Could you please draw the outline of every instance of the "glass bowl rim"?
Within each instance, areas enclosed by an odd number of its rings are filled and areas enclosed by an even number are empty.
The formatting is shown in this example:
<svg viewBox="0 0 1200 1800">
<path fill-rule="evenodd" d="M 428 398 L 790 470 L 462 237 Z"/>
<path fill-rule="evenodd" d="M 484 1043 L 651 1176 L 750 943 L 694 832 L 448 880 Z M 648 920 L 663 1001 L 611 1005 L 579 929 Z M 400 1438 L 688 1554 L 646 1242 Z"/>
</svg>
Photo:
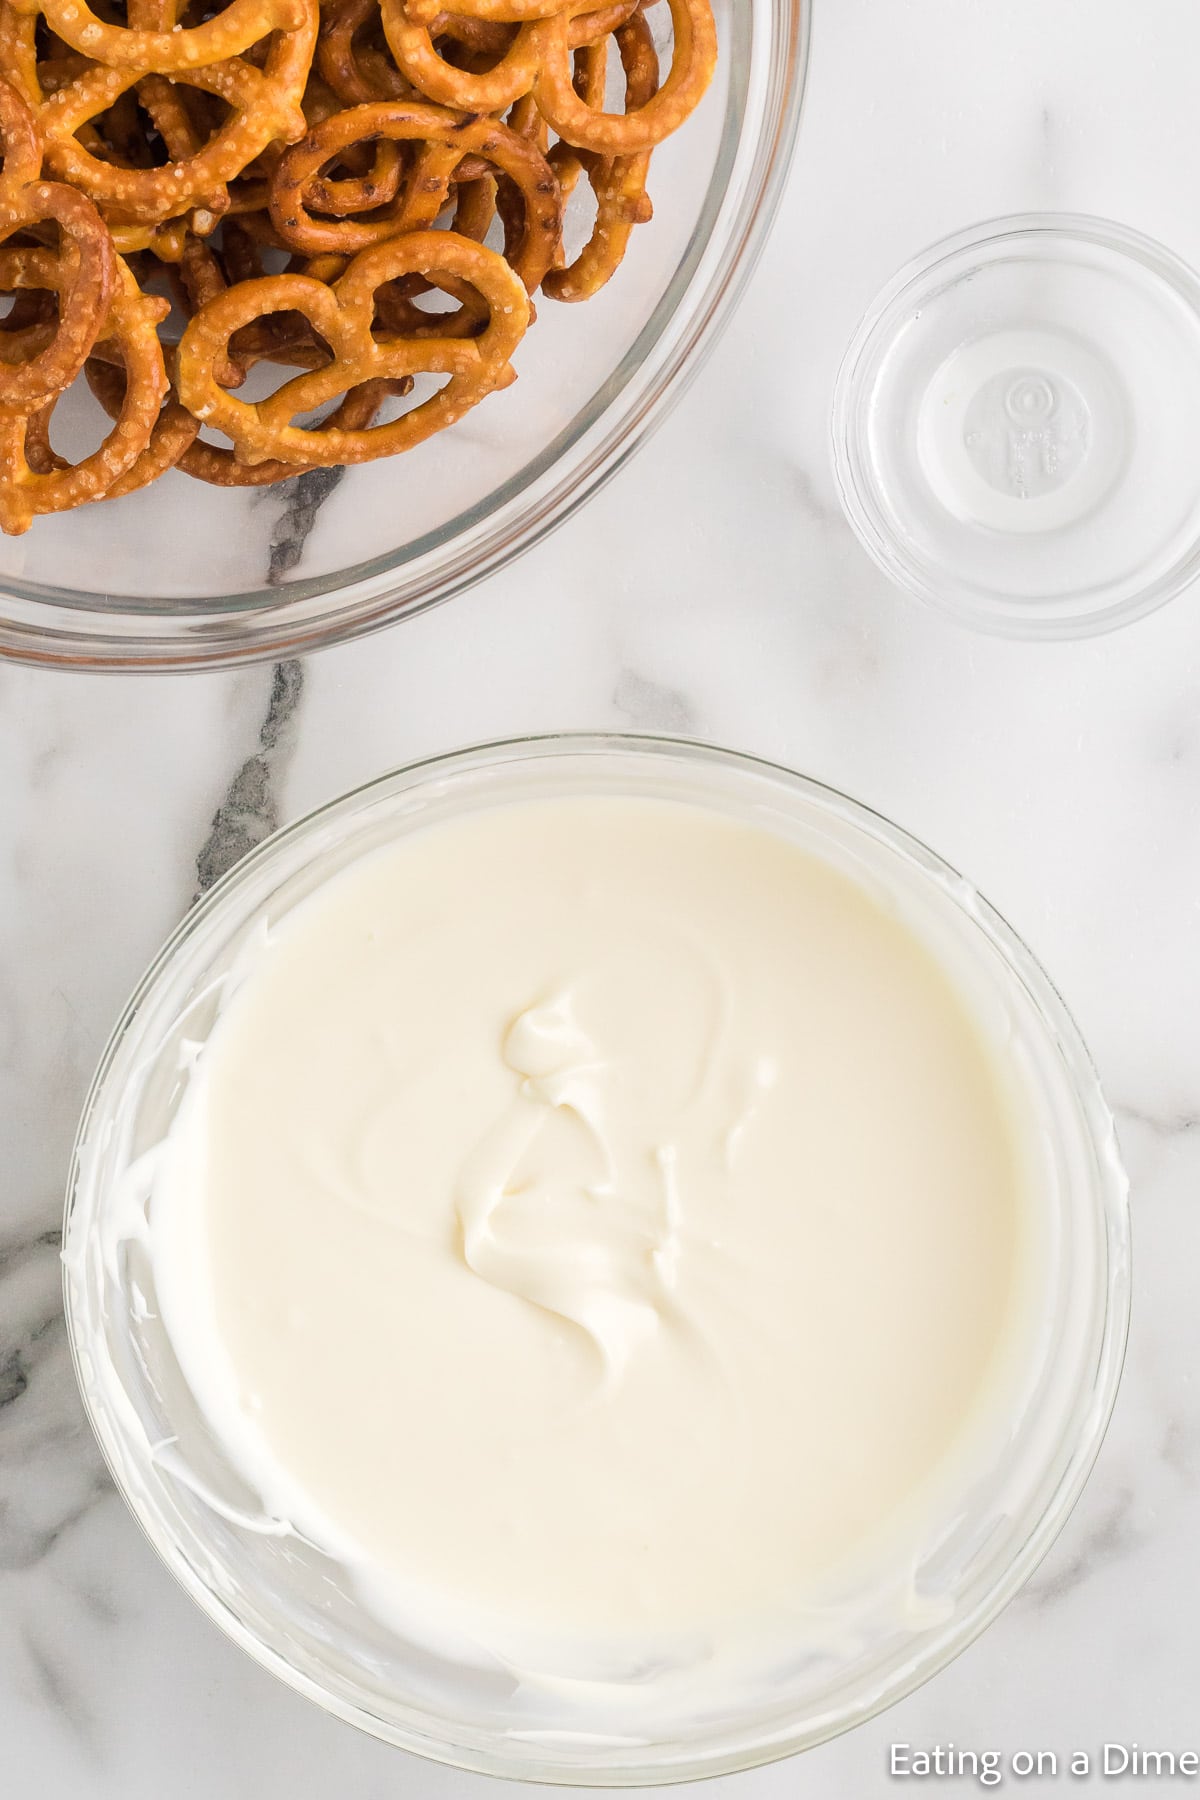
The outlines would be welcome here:
<svg viewBox="0 0 1200 1800">
<path fill-rule="evenodd" d="M 1148 615 L 1178 597 L 1200 574 L 1200 528 L 1189 548 L 1160 576 L 1109 604 L 1067 616 L 1037 615 L 1000 596 L 980 598 L 966 582 L 941 579 L 925 562 L 906 555 L 903 535 L 880 500 L 873 459 L 864 444 L 863 387 L 896 334 L 907 306 L 918 297 L 934 292 L 947 266 L 971 252 L 984 253 L 1010 242 L 1082 244 L 1105 249 L 1142 269 L 1172 291 L 1192 313 L 1200 339 L 1200 273 L 1170 247 L 1132 226 L 1094 214 L 1047 211 L 996 216 L 947 234 L 914 255 L 876 292 L 851 334 L 836 373 L 828 442 L 841 507 L 863 549 L 890 582 L 959 625 L 999 636 L 1040 641 L 1058 641 L 1103 634 Z"/>
<path fill-rule="evenodd" d="M 1084 1040 L 1055 985 L 1019 935 L 966 878 L 916 836 L 837 788 L 768 759 L 693 738 L 628 731 L 567 731 L 530 734 L 476 743 L 401 764 L 321 803 L 250 850 L 187 911 L 148 966 L 118 1018 L 90 1083 L 73 1146 L 65 1195 L 63 1230 L 64 1313 L 73 1367 L 85 1412 L 117 1491 L 158 1557 L 201 1611 L 261 1667 L 328 1713 L 384 1742 L 456 1769 L 538 1784 L 580 1787 L 660 1786 L 745 1771 L 815 1747 L 875 1718 L 944 1669 L 982 1634 L 1031 1576 L 1071 1515 L 1102 1447 L 1119 1388 L 1128 1334 L 1131 1294 L 1128 1183 L 1118 1150 L 1114 1122 Z M 68 1248 L 76 1202 L 88 1181 L 85 1145 L 119 1097 L 106 1095 L 109 1072 L 144 1004 L 198 930 L 279 854 L 325 825 L 440 776 L 557 757 L 625 754 L 677 763 L 715 767 L 779 782 L 829 815 L 854 825 L 936 885 L 972 923 L 1022 986 L 1063 1063 L 1094 1165 L 1090 1197 L 1104 1260 L 1099 1341 L 1086 1390 L 1088 1409 L 1056 1485 L 1028 1529 L 1019 1551 L 979 1601 L 890 1681 L 818 1722 L 732 1748 L 707 1747 L 675 1761 L 669 1742 L 645 1747 L 643 1760 L 617 1767 L 526 1764 L 466 1745 L 392 1724 L 330 1692 L 257 1637 L 195 1571 L 180 1544 L 136 1498 L 110 1453 L 107 1410 L 84 1375 L 88 1333 L 73 1304 Z"/>
<path fill-rule="evenodd" d="M 448 543 L 460 545 L 445 569 L 417 582 L 409 598 L 404 561 L 390 555 L 359 566 L 348 581 L 342 573 L 308 578 L 285 587 L 249 590 L 201 611 L 193 599 L 139 609 L 130 596 L 113 607 L 75 589 L 24 585 L 0 573 L 0 657 L 35 665 L 128 673 L 232 667 L 304 654 L 337 643 L 348 642 L 429 611 L 504 569 L 566 522 L 616 474 L 665 419 L 696 378 L 727 325 L 761 257 L 793 163 L 811 61 L 812 0 L 731 0 L 735 6 L 749 4 L 769 23 L 771 58 L 765 79 L 776 102 L 756 132 L 725 236 L 702 243 L 690 268 L 684 255 L 618 367 L 637 359 L 619 395 L 592 414 L 596 394 L 557 441 L 530 460 L 514 495 L 505 492 L 456 516 Z M 312 619 L 288 617 L 296 604 L 337 596 L 337 605 Z M 586 450 L 579 465 L 560 466 L 582 443 Z M 680 327 L 682 305 L 691 293 L 693 302 Z M 731 190 L 727 182 L 716 204 L 719 212 Z M 701 260 L 711 252 L 714 264 L 706 273 Z M 644 355 L 637 350 L 651 332 Z"/>
</svg>

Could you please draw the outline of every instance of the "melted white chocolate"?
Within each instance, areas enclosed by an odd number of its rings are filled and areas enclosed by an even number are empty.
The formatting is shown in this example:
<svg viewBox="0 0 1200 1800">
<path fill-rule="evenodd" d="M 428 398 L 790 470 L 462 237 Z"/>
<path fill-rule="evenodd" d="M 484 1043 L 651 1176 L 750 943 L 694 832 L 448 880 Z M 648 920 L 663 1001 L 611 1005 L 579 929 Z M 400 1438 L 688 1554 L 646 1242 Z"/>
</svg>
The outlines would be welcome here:
<svg viewBox="0 0 1200 1800">
<path fill-rule="evenodd" d="M 983 1412 L 1003 1407 L 1005 1353 L 1019 1336 L 1026 1178 L 1019 1135 L 992 1052 L 943 969 L 905 924 L 841 873 L 767 831 L 667 801 L 589 798 L 515 804 L 415 832 L 337 875 L 274 931 L 206 1044 L 155 1177 L 150 1230 L 163 1317 L 197 1397 L 243 1469 L 283 1517 L 426 1614 L 431 1633 L 451 1621 L 485 1647 L 559 1673 L 592 1645 L 597 1659 L 693 1632 L 717 1641 L 770 1632 L 836 1573 L 894 1543 L 893 1574 L 936 1509 L 938 1488 Z"/>
</svg>

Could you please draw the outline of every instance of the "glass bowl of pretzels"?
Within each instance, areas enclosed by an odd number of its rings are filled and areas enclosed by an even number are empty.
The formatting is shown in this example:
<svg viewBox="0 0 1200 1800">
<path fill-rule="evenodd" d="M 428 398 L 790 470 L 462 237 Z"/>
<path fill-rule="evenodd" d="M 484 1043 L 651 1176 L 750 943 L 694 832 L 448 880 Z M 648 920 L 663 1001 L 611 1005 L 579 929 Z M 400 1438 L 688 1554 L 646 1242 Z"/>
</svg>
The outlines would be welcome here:
<svg viewBox="0 0 1200 1800">
<path fill-rule="evenodd" d="M 448 598 L 510 560 L 568 516 L 636 446 L 694 370 L 750 272 L 774 210 L 797 126 L 807 58 L 808 0 L 453 0 L 287 0 L 0 0 L 0 653 L 53 664 L 183 668 L 292 654 L 362 633 Z"/>
</svg>

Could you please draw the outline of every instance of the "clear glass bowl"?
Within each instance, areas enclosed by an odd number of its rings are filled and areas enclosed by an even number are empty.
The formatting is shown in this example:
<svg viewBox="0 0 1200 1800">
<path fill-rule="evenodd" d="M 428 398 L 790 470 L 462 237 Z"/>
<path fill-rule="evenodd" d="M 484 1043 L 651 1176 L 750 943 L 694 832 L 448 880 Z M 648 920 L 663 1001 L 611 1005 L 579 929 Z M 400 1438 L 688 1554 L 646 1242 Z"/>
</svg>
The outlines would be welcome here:
<svg viewBox="0 0 1200 1800">
<path fill-rule="evenodd" d="M 780 768 L 693 743 L 624 736 L 561 736 L 484 746 L 392 773 L 318 811 L 253 851 L 187 917 L 143 980 L 109 1044 L 84 1110 L 70 1178 L 64 1248 L 66 1313 L 82 1394 L 116 1482 L 166 1564 L 210 1617 L 263 1665 L 340 1717 L 398 1745 L 469 1769 L 574 1784 L 645 1784 L 739 1769 L 813 1745 L 877 1713 L 943 1666 L 978 1634 L 1027 1578 L 1065 1521 L 1098 1451 L 1119 1381 L 1130 1297 L 1127 1194 L 1108 1111 L 1075 1026 L 1033 957 L 968 884 L 905 833 L 843 796 Z M 533 796 L 646 794 L 691 802 L 787 835 L 886 897 L 929 942 L 1004 1055 L 1037 1144 L 1046 1203 L 1036 1268 L 1036 1328 L 1004 1445 L 992 1448 L 949 1503 L 914 1571 L 918 1605 L 836 1652 L 803 1645 L 760 1693 L 722 1693 L 720 1706 L 687 1708 L 673 1688 L 643 1736 L 614 1739 L 602 1688 L 572 1699 L 568 1730 L 557 1698 L 518 1692 L 507 1674 L 452 1663 L 372 1621 L 344 1590 L 336 1565 L 296 1539 L 266 1532 L 262 1504 L 235 1471 L 188 1393 L 157 1316 L 153 1266 L 135 1227 L 151 1198 L 153 1148 L 162 1141 L 248 943 L 347 863 L 406 832 L 465 811 Z"/>
<path fill-rule="evenodd" d="M 502 566 L 567 518 L 631 454 L 697 369 L 754 267 L 777 204 L 796 134 L 808 57 L 809 0 L 713 0 L 722 52 L 712 87 L 695 115 L 655 153 L 650 182 L 655 218 L 634 232 L 623 266 L 602 293 L 582 306 L 540 301 L 538 320 L 517 353 L 518 382 L 407 456 L 352 468 L 334 482 L 325 470 L 264 490 L 220 490 L 176 473 L 127 498 L 37 520 L 25 536 L 0 542 L 0 652 L 39 662 L 89 666 L 189 667 L 292 655 L 371 630 L 450 597 Z M 88 399 L 59 408 L 67 426 L 85 431 Z M 671 29 L 664 6 L 650 15 L 656 33 Z"/>
<path fill-rule="evenodd" d="M 936 244 L 902 270 L 873 303 L 854 334 L 838 375 L 833 412 L 833 460 L 844 511 L 866 550 L 893 581 L 954 618 L 992 633 L 1039 638 L 1080 637 L 1131 622 L 1178 595 L 1200 572 L 1200 470 L 1193 441 L 1200 400 L 1200 277 L 1167 249 L 1127 227 L 1093 217 L 1043 213 L 987 221 Z"/>
</svg>

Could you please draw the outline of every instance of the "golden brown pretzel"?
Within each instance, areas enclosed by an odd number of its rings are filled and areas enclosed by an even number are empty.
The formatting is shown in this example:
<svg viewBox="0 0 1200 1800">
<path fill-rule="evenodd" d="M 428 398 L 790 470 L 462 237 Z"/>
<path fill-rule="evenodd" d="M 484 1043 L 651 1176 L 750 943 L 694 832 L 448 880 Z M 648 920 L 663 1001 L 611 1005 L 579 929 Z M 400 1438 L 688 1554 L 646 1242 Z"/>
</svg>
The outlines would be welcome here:
<svg viewBox="0 0 1200 1800">
<path fill-rule="evenodd" d="M 602 9 L 594 9 L 594 0 L 567 0 L 560 10 L 511 27 L 508 42 L 489 67 L 465 69 L 443 52 L 443 45 L 450 49 L 456 40 L 449 34 L 438 40 L 438 31 L 451 22 L 440 14 L 431 27 L 415 18 L 404 0 L 381 0 L 381 14 L 387 40 L 398 66 L 416 90 L 426 98 L 455 109 L 482 114 L 501 112 L 536 90 L 542 63 L 547 54 L 560 55 L 560 37 L 570 85 L 570 51 L 606 38 L 637 9 L 638 0 L 614 0 Z M 561 27 L 560 33 L 548 38 L 539 35 L 547 25 Z M 451 27 L 462 37 L 464 20 Z M 695 0 L 704 7 L 708 0 Z"/>
<path fill-rule="evenodd" d="M 573 146 L 607 156 L 629 155 L 652 148 L 679 127 L 699 102 L 711 81 L 717 58 L 716 32 L 709 0 L 668 0 L 674 32 L 671 66 L 664 82 L 642 106 L 621 114 L 602 112 L 586 104 L 575 88 L 572 69 L 570 18 L 562 13 L 525 27 L 538 68 L 532 91 L 540 111 L 555 132 Z"/>
<path fill-rule="evenodd" d="M 301 275 L 270 276 L 232 289 L 203 308 L 187 327 L 178 352 L 178 390 L 185 407 L 229 436 L 241 461 L 252 464 L 271 459 L 327 465 L 363 461 L 409 448 L 456 419 L 512 376 L 509 359 L 527 324 L 530 306 L 522 284 L 497 253 L 447 232 L 417 232 L 359 253 L 332 287 Z M 234 333 L 253 320 L 282 309 L 300 311 L 329 346 L 334 359 L 327 367 L 294 377 L 266 400 L 247 402 L 221 389 L 214 372 Z M 376 291 L 385 283 L 413 272 L 435 281 L 446 277 L 474 284 L 490 308 L 488 322 L 478 340 L 378 338 L 373 333 Z M 384 425 L 354 431 L 327 424 L 308 432 L 291 421 L 369 379 L 395 380 L 421 373 L 449 375 L 448 385 L 402 417 Z"/>
<path fill-rule="evenodd" d="M 172 389 L 168 389 L 167 397 L 154 424 L 146 446 L 137 458 L 100 498 L 117 498 L 146 486 L 177 465 L 199 432 L 199 422 L 181 406 Z M 114 421 L 119 419 L 126 393 L 127 384 L 123 365 L 94 356 L 85 366 L 85 375 L 92 392 Z"/>
<path fill-rule="evenodd" d="M 87 149 L 80 134 L 139 80 L 139 71 L 91 64 L 43 100 L 34 39 L 35 19 L 15 14 L 9 6 L 0 36 L 0 53 L 19 74 L 23 98 L 38 107 L 38 123 L 44 139 L 46 167 L 125 220 L 151 223 L 180 217 L 241 171 L 275 139 L 294 140 L 308 127 L 300 105 L 311 60 L 318 22 L 317 0 L 297 0 L 304 10 L 301 25 L 274 35 L 262 68 L 240 56 L 175 75 L 176 83 L 214 95 L 230 109 L 230 116 L 195 155 L 154 168 L 123 169 Z"/>
<path fill-rule="evenodd" d="M 384 139 L 374 143 L 371 163 L 361 174 L 336 177 L 316 174 L 309 185 L 309 203 L 321 214 L 346 217 L 388 205 L 399 195 L 404 175 L 404 156 L 396 142 Z M 354 148 L 348 145 L 347 154 Z M 345 117 L 344 112 L 334 117 Z"/>
<path fill-rule="evenodd" d="M 456 14 L 463 19 L 505 24 L 518 24 L 549 17 L 561 10 L 561 0 L 452 0 Z M 406 0 L 406 10 L 413 21 L 434 29 L 446 10 L 442 0 Z"/>
<path fill-rule="evenodd" d="M 29 456 L 30 418 L 20 413 L 0 412 L 0 528 L 9 533 L 24 532 L 37 514 L 67 510 L 105 495 L 148 447 L 167 387 L 163 357 L 155 329 L 167 311 L 167 302 L 142 294 L 128 266 L 119 261 L 117 287 L 103 331 L 117 348 L 127 374 L 127 386 L 119 417 L 101 445 L 77 465 L 44 467 L 48 459 L 58 466 L 62 459 L 46 457 L 48 419 L 44 416 L 33 425 L 33 463 Z M 56 395 L 43 404 L 47 411 L 54 406 Z"/>
<path fill-rule="evenodd" d="M 484 114 L 501 112 L 532 91 L 540 66 L 541 48 L 531 34 L 533 27 L 520 27 L 502 56 L 485 72 L 463 71 L 441 55 L 428 26 L 410 19 L 402 0 L 381 0 L 381 15 L 387 41 L 399 68 L 412 85 L 429 100 L 467 113 Z"/>
<path fill-rule="evenodd" d="M 562 229 L 562 195 L 554 171 L 535 145 L 497 120 L 478 120 L 424 103 L 380 103 L 350 109 L 322 123 L 284 154 L 271 186 L 271 217 L 282 240 L 307 253 L 355 251 L 394 235 L 432 226 L 445 204 L 454 174 L 465 156 L 471 155 L 501 172 L 517 188 L 524 206 L 519 231 L 510 233 L 505 249 L 508 261 L 532 294 L 556 256 Z M 319 171 L 350 144 L 375 139 L 412 142 L 421 146 L 395 210 L 378 219 L 326 221 L 314 220 L 307 206 Z"/>
<path fill-rule="evenodd" d="M 0 239 L 44 225 L 58 226 L 61 246 L 51 264 L 44 263 L 36 279 L 13 281 L 13 285 L 58 293 L 58 321 L 53 336 L 28 359 L 13 366 L 0 366 L 0 409 L 7 413 L 29 414 L 56 397 L 78 375 L 104 323 L 118 283 L 119 262 L 112 238 L 94 206 L 82 195 L 59 183 L 35 181 L 15 192 L 5 193 L 0 210 Z"/>
<path fill-rule="evenodd" d="M 19 204 L 20 192 L 40 178 L 43 155 L 42 143 L 33 109 L 13 85 L 0 78 L 0 152 L 3 158 L 3 166 L 0 170 L 0 219 L 7 206 Z"/>
<path fill-rule="evenodd" d="M 237 487 L 269 485 L 303 472 L 300 465 L 268 462 L 252 466 L 240 464 L 231 450 L 199 439 L 200 422 L 180 403 L 172 387 L 145 451 L 105 497 L 113 498 L 145 486 L 173 467 L 212 486 Z M 389 392 L 410 390 L 412 384 L 372 382 L 350 392 L 334 416 L 339 425 L 354 430 L 369 426 Z M 93 392 L 112 419 L 119 417 L 125 389 L 124 370 L 117 364 L 94 359 L 87 364 L 86 375 Z"/>
<path fill-rule="evenodd" d="M 225 226 L 219 252 L 209 244 L 193 239 L 180 270 L 180 298 L 183 310 L 190 318 L 206 303 L 239 281 L 260 279 L 266 272 L 261 249 L 241 221 L 231 221 Z M 263 360 L 305 368 L 321 367 L 327 355 L 306 321 L 297 315 L 279 314 L 257 320 L 233 336 L 225 363 L 219 366 L 216 375 L 222 386 L 239 387 L 250 369 Z M 331 281 L 344 271 L 342 262 L 316 276 Z M 298 272 L 314 273 L 307 264 Z"/>
<path fill-rule="evenodd" d="M 122 102 L 132 102 L 135 115 L 139 106 L 145 109 L 173 164 L 184 163 L 199 153 L 210 134 L 202 115 L 206 101 L 211 106 L 211 99 L 176 83 L 163 73 L 157 72 L 147 76 L 122 96 Z M 130 27 L 172 34 L 180 23 L 182 0 L 126 0 L 126 15 Z M 190 222 L 194 232 L 206 236 L 231 203 L 227 183 L 221 183 L 205 196 L 202 205 L 194 210 Z"/>
<path fill-rule="evenodd" d="M 7 277 L 11 252 L 0 248 L 0 291 L 14 295 L 8 312 L 0 322 L 0 364 L 14 365 L 28 362 L 51 342 L 57 326 L 58 311 L 53 275 L 44 286 L 31 285 L 13 293 L 14 285 Z M 26 247 L 24 254 L 43 256 L 52 269 L 54 262 L 53 254 L 45 250 Z"/>
<path fill-rule="evenodd" d="M 653 210 L 645 188 L 652 152 L 646 149 L 629 156 L 602 158 L 586 152 L 568 151 L 576 169 L 584 166 L 596 199 L 596 216 L 589 240 L 571 265 L 548 273 L 542 285 L 547 295 L 562 302 L 578 302 L 592 297 L 611 277 L 622 260 L 634 225 L 649 222 Z M 658 87 L 659 67 L 651 33 L 643 14 L 639 12 L 617 31 L 616 38 L 625 78 L 626 109 L 637 110 L 647 105 Z M 591 47 L 576 54 L 581 67 L 575 84 L 586 104 L 596 105 L 603 92 L 607 59 L 604 47 Z M 554 149 L 564 151 L 562 142 Z"/>
<path fill-rule="evenodd" d="M 41 13 L 53 31 L 67 45 L 91 61 L 144 74 L 172 74 L 237 57 L 275 30 L 290 31 L 303 26 L 306 0 L 233 0 L 214 17 L 190 26 L 179 24 L 165 30 L 143 29 L 111 23 L 92 10 L 86 0 L 8 0 L 14 10 L 34 18 Z"/>
<path fill-rule="evenodd" d="M 378 0 L 333 0 L 323 7 L 317 47 L 317 64 L 324 79 L 346 107 L 379 100 L 417 98 L 411 85 L 384 53 L 369 42 L 359 42 L 361 34 L 376 27 L 383 34 Z"/>
</svg>

